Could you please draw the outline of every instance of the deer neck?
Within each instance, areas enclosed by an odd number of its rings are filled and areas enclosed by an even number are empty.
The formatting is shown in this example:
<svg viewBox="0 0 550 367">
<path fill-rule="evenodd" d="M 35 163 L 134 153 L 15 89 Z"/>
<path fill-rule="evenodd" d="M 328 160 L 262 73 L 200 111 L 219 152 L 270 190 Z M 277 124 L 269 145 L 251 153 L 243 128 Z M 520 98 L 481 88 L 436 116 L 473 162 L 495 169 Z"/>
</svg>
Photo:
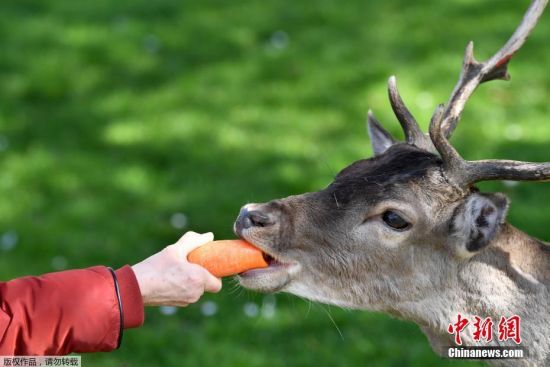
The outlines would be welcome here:
<svg viewBox="0 0 550 367">
<path fill-rule="evenodd" d="M 456 299 L 456 303 L 462 308 L 454 310 L 481 316 L 499 317 L 511 314 L 536 312 L 537 308 L 529 308 L 529 303 L 536 298 L 540 299 L 541 293 L 548 293 L 548 287 L 550 283 L 550 247 L 545 243 L 534 238 L 506 223 L 502 227 L 499 233 L 487 248 L 468 260 L 458 264 L 454 274 L 449 275 L 448 285 L 454 297 L 462 299 L 461 303 Z"/>
<path fill-rule="evenodd" d="M 474 322 L 474 315 L 482 318 L 491 317 L 495 327 L 494 331 L 496 336 L 500 317 L 521 316 L 521 325 L 522 345 L 529 349 L 529 345 L 537 345 L 533 349 L 550 351 L 550 340 L 545 334 L 550 327 L 550 314 L 549 310 L 550 298 L 550 246 L 528 235 L 508 224 L 503 224 L 499 234 L 487 248 L 480 253 L 448 270 L 431 293 L 421 299 L 411 300 L 397 304 L 392 313 L 398 316 L 415 321 L 427 335 L 433 348 L 440 353 L 446 353 L 446 347 L 452 345 L 453 336 L 447 332 L 449 324 L 457 321 L 458 314 Z M 489 345 L 474 341 L 469 329 L 462 333 L 463 345 Z M 544 361 L 549 355 L 532 357 Z M 505 344 L 495 340 L 493 343 Z"/>
</svg>

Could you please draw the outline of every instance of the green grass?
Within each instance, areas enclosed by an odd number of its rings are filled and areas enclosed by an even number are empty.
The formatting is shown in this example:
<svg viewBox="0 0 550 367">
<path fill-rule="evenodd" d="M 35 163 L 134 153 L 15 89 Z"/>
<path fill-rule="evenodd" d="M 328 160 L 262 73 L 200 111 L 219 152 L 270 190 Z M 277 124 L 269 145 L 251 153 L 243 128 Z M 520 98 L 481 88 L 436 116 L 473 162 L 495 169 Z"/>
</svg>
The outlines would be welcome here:
<svg viewBox="0 0 550 367">
<path fill-rule="evenodd" d="M 385 84 L 389 75 L 396 74 L 403 96 L 425 128 L 435 104 L 446 100 L 457 78 L 464 47 L 469 39 L 475 39 L 478 58 L 483 59 L 503 44 L 523 14 L 528 1 L 408 1 L 404 0 L 287 2 L 267 1 L 26 1 L 0 3 L 0 231 L 5 245 L 15 232 L 18 244 L 10 250 L 0 248 L 0 279 L 97 264 L 117 266 L 138 261 L 176 240 L 183 230 L 174 228 L 169 221 L 174 213 L 185 213 L 189 229 L 214 232 L 218 238 L 232 237 L 232 222 L 241 205 L 323 188 L 340 168 L 371 153 L 364 125 L 366 110 L 371 107 L 392 132 L 400 133 L 387 101 Z M 243 292 L 227 281 L 224 291 L 167 317 L 154 308 L 147 311 L 145 327 L 125 333 L 122 349 L 112 353 L 82 356 L 85 366 L 471 366 L 477 363 L 442 360 L 433 353 L 417 326 L 378 314 L 346 311 L 307 303 L 289 295 L 277 295 L 275 317 L 245 316 L 242 307 L 251 302 L 261 306 L 265 296 Z M 550 161 L 550 75 L 547 70 L 550 59 L 550 19 L 547 13 L 526 45 L 511 63 L 512 83 L 495 82 L 481 87 L 469 104 L 453 141 L 467 159 L 504 158 Z M 523 183 L 512 187 L 493 182 L 482 187 L 506 192 L 513 200 L 509 221 L 532 234 L 549 240 L 550 191 L 547 184 Z M 207 318 L 200 310 L 206 300 L 217 302 L 218 314 Z"/>
</svg>

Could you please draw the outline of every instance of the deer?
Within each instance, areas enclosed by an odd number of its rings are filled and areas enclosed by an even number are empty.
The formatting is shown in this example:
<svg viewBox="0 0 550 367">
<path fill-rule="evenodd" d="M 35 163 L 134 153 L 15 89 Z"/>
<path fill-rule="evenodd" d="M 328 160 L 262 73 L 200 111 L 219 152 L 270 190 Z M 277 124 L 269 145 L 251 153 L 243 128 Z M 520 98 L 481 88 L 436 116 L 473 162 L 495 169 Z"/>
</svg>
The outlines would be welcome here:
<svg viewBox="0 0 550 367">
<path fill-rule="evenodd" d="M 488 81 L 509 79 L 508 64 L 514 54 L 522 47 L 547 5 L 547 0 L 533 0 L 514 33 L 501 49 L 484 62 L 475 60 L 472 41 L 467 45 L 458 81 L 447 102 L 436 107 L 429 125 L 429 134 L 424 133 L 400 96 L 394 76 L 388 80 L 388 93 L 391 107 L 404 132 L 405 141 L 396 140 L 369 111 L 367 124 L 374 156 L 356 161 L 339 172 L 325 189 L 261 203 L 249 203 L 242 207 L 234 224 L 235 234 L 259 248 L 269 263 L 268 268 L 250 270 L 239 275 L 237 280 L 244 288 L 261 292 L 287 292 L 313 301 L 352 309 L 376 311 L 416 323 L 425 334 L 433 350 L 444 357 L 449 347 L 458 345 L 448 329 L 459 313 L 465 317 L 490 317 L 496 324 L 503 315 L 518 315 L 521 319 L 521 345 L 529 353 L 524 359 L 490 359 L 487 363 L 497 366 L 550 366 L 550 244 L 528 235 L 506 221 L 509 199 L 502 193 L 480 192 L 475 183 L 494 180 L 550 182 L 550 164 L 494 159 L 473 161 L 465 160 L 449 142 L 468 100 L 479 85 Z M 462 332 L 461 346 L 514 346 L 516 341 L 494 339 L 477 345 L 471 329 Z"/>
</svg>

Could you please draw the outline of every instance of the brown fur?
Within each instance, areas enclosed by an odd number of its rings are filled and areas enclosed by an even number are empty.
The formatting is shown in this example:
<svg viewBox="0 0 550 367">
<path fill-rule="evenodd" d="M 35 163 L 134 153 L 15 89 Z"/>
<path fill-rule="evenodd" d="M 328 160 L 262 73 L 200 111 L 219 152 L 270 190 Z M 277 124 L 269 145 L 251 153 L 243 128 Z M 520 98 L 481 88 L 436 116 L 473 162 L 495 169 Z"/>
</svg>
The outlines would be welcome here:
<svg viewBox="0 0 550 367">
<path fill-rule="evenodd" d="M 261 204 L 248 204 L 235 225 L 236 232 L 285 265 L 273 270 L 240 277 L 241 284 L 248 288 L 265 292 L 288 292 L 317 301 L 350 308 L 382 311 L 419 324 L 436 351 L 443 352 L 442 346 L 451 346 L 451 337 L 445 330 L 459 312 L 464 315 L 492 316 L 497 324 L 500 316 L 518 315 L 522 317 L 523 344 L 530 353 L 529 360 L 493 360 L 494 365 L 548 365 L 550 345 L 549 285 L 550 271 L 550 255 L 548 245 L 521 232 L 510 225 L 478 217 L 474 220 L 460 219 L 480 208 L 481 215 L 491 215 L 497 209 L 504 219 L 506 208 L 493 197 L 478 193 L 475 188 L 464 190 L 449 184 L 441 168 L 441 160 L 433 154 L 407 144 L 396 144 L 382 154 L 370 159 L 356 162 L 342 171 L 331 185 L 323 190 Z M 479 227 L 480 231 L 490 225 L 494 225 L 494 232 L 481 232 L 478 236 L 488 233 L 487 243 L 474 252 L 466 250 L 464 242 L 469 240 L 464 228 Z M 411 223 L 410 229 L 401 232 L 391 229 L 380 219 L 383 212 L 390 209 L 397 211 Z M 251 210 L 260 212 L 270 218 L 269 225 L 245 227 L 241 219 Z M 474 344 L 470 335 L 463 335 L 466 344 Z"/>
</svg>

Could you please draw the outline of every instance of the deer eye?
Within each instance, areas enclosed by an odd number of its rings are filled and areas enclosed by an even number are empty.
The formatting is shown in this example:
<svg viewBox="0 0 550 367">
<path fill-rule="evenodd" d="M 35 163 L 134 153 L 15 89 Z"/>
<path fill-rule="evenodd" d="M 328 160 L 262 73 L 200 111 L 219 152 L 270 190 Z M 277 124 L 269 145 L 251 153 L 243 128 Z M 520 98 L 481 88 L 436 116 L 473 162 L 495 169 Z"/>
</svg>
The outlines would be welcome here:
<svg viewBox="0 0 550 367">
<path fill-rule="evenodd" d="M 409 223 L 394 211 L 389 210 L 385 212 L 384 212 L 382 216 L 383 221 L 390 227 L 397 230 L 403 230 L 409 227 L 411 223 Z"/>
</svg>

